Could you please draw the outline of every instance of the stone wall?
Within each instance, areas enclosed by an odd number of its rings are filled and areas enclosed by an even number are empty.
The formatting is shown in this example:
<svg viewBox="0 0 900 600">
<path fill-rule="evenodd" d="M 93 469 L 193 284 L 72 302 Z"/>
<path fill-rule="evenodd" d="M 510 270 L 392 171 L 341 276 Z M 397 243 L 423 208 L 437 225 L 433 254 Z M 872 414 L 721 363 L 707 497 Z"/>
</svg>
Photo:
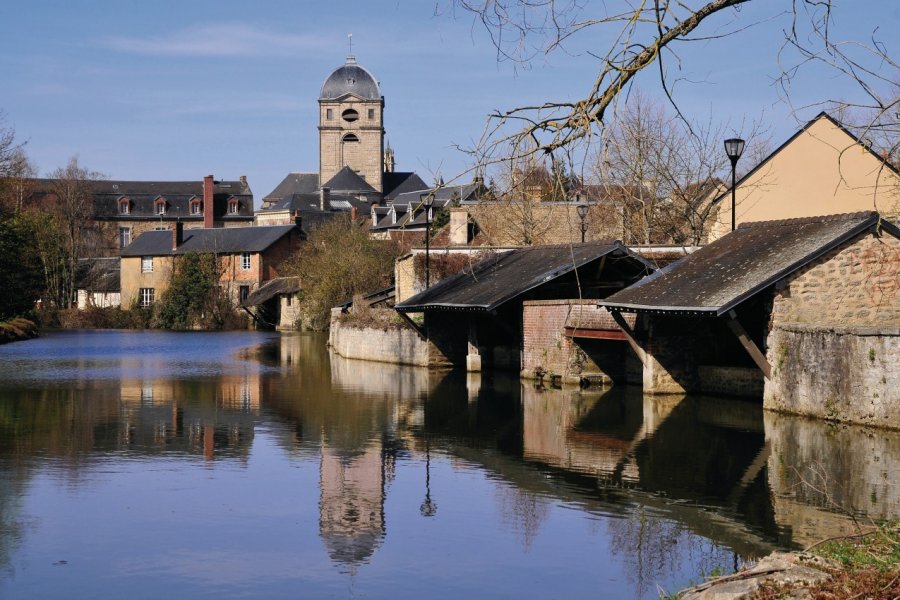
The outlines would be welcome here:
<svg viewBox="0 0 900 600">
<path fill-rule="evenodd" d="M 711 394 L 734 395 L 759 398 L 763 393 L 764 383 L 764 377 L 759 368 L 732 367 L 701 365 L 698 369 L 700 391 Z"/>
<path fill-rule="evenodd" d="M 900 241 L 887 233 L 879 237 L 866 233 L 801 269 L 775 294 L 771 328 L 767 342 L 767 357 L 774 374 L 765 386 L 764 406 L 769 409 L 842 421 L 900 428 L 900 271 Z"/>
<path fill-rule="evenodd" d="M 341 322 L 341 312 L 339 308 L 332 309 L 329 337 L 329 346 L 341 357 L 372 361 L 421 366 L 429 366 L 429 344 L 420 338 L 416 332 L 410 328 L 394 329 L 359 328 Z"/>
<path fill-rule="evenodd" d="M 813 326 L 787 326 L 773 327 L 769 337 L 768 359 L 773 369 L 773 378 L 765 383 L 764 407 L 773 410 L 835 420 L 900 429 L 900 327 L 875 329 L 860 327 L 836 328 L 827 329 Z"/>
</svg>

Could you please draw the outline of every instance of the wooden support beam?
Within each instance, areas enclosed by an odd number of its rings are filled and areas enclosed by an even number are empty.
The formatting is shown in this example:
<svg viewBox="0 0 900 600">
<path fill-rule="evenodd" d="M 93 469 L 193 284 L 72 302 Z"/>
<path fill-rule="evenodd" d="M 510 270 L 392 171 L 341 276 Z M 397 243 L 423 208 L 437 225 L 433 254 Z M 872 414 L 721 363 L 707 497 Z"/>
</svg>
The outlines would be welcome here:
<svg viewBox="0 0 900 600">
<path fill-rule="evenodd" d="M 396 311 L 399 316 L 404 320 L 406 324 L 410 326 L 418 335 L 422 340 L 427 341 L 427 336 L 424 329 L 410 318 L 404 312 Z"/>
<path fill-rule="evenodd" d="M 771 379 L 771 366 L 768 362 L 765 356 L 756 345 L 739 322 L 736 314 L 734 310 L 730 310 L 727 314 L 726 322 L 729 327 L 736 336 L 742 345 L 763 373 L 766 379 Z"/>
<path fill-rule="evenodd" d="M 619 311 L 609 311 L 612 317 L 623 331 L 628 342 L 638 357 L 642 365 L 647 366 L 647 359 L 646 352 L 637 341 L 633 331 Z"/>
</svg>

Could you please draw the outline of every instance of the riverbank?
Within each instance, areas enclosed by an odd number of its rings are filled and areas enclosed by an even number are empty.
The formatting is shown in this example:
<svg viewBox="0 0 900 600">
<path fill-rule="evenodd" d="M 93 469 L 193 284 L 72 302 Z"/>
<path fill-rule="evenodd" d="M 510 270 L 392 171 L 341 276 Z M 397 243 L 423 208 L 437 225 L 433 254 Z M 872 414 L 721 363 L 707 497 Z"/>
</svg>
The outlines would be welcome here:
<svg viewBox="0 0 900 600">
<path fill-rule="evenodd" d="M 888 600 L 900 597 L 900 522 L 894 522 L 850 536 L 826 540 L 809 548 L 806 552 L 786 553 L 774 553 L 761 560 L 755 565 L 732 575 L 718 577 L 683 591 L 675 597 L 681 600 L 728 600 L 782 598 L 855 598 L 864 597 L 870 600 Z"/>
<path fill-rule="evenodd" d="M 29 339 L 31 339 L 38 336 L 38 329 L 36 324 L 28 319 L 20 318 L 16 318 L 5 322 L 0 322 L 0 344 Z"/>
</svg>

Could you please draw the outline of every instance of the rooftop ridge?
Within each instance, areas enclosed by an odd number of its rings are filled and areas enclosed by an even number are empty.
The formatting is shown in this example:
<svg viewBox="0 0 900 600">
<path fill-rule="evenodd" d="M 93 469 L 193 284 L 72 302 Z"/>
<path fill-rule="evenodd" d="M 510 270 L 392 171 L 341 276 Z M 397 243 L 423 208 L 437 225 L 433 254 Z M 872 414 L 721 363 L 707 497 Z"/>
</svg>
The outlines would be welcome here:
<svg viewBox="0 0 900 600">
<path fill-rule="evenodd" d="M 878 211 L 858 211 L 856 212 L 791 218 L 778 220 L 745 222 L 738 225 L 737 230 L 758 227 L 789 226 L 793 226 L 811 223 L 817 223 L 849 221 L 868 218 L 879 217 Z"/>
</svg>

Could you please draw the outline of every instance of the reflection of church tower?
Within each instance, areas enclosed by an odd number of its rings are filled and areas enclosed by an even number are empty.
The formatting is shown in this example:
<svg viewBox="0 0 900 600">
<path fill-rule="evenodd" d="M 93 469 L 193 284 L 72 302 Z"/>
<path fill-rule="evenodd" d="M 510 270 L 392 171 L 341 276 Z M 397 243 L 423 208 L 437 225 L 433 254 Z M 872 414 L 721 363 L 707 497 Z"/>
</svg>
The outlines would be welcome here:
<svg viewBox="0 0 900 600">
<path fill-rule="evenodd" d="M 379 192 L 383 191 L 384 136 L 383 119 L 384 100 L 380 93 L 378 84 L 372 75 L 357 63 L 354 55 L 349 55 L 344 65 L 338 68 L 324 81 L 319 98 L 320 110 L 320 166 L 319 179 L 320 185 L 325 185 L 342 167 L 347 166 L 359 174 L 365 181 Z"/>
<path fill-rule="evenodd" d="M 385 500 L 385 457 L 381 441 L 377 440 L 368 444 L 361 453 L 346 453 L 323 445 L 320 472 L 320 533 L 333 560 L 347 566 L 352 570 L 359 564 L 367 561 L 382 541 L 385 530 L 384 504 Z"/>
</svg>

